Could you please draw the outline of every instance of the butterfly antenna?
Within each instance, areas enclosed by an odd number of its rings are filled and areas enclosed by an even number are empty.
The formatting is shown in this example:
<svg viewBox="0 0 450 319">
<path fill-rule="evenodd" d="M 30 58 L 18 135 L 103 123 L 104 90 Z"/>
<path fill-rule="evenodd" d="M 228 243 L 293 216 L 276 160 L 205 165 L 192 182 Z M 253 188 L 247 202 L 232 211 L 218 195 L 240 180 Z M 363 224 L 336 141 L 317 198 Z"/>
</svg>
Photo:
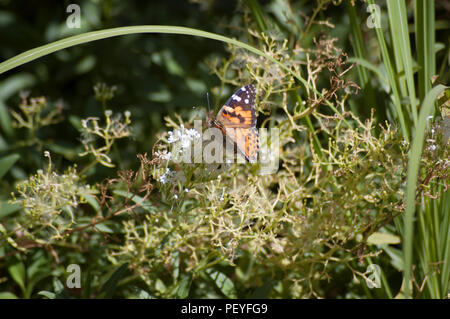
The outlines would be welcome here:
<svg viewBox="0 0 450 319">
<path fill-rule="evenodd" d="M 209 96 L 209 92 L 207 92 L 206 95 L 208 107 L 208 112 L 212 111 L 211 110 Z"/>
</svg>

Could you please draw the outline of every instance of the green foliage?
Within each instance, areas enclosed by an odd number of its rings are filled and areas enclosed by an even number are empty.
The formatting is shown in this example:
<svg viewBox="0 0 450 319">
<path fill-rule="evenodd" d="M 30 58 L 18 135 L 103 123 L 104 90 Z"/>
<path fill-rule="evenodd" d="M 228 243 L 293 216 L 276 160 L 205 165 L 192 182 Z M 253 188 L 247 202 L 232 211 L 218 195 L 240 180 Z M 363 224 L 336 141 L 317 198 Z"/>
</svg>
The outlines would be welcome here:
<svg viewBox="0 0 450 319">
<path fill-rule="evenodd" d="M 49 152 L 43 153 L 50 160 L 46 171 L 38 170 L 36 174 L 28 179 L 17 184 L 17 195 L 19 199 L 13 194 L 13 203 L 19 203 L 23 208 L 23 221 L 15 219 L 15 232 L 24 232 L 23 236 L 36 241 L 43 240 L 43 244 L 51 243 L 54 240 L 62 239 L 75 222 L 75 210 L 80 204 L 85 203 L 84 197 L 91 193 L 90 186 L 82 183 L 79 176 L 76 171 L 76 167 L 69 167 L 63 174 L 59 174 L 52 169 L 52 164 Z M 10 238 L 8 238 L 10 244 L 15 241 Z M 14 247 L 19 247 L 16 243 Z"/>
<path fill-rule="evenodd" d="M 0 97 L 0 186 L 0 298 L 291 298 L 322 297 L 339 298 L 448 297 L 450 277 L 449 159 L 449 88 L 434 82 L 449 79 L 448 57 L 429 49 L 443 39 L 435 26 L 435 5 L 416 0 L 415 7 L 390 3 L 379 7 L 383 26 L 371 30 L 359 16 L 367 17 L 366 4 L 346 0 L 346 7 L 332 1 L 305 2 L 271 1 L 264 4 L 245 0 L 236 11 L 227 11 L 226 25 L 205 21 L 190 29 L 173 25 L 193 25 L 185 13 L 177 23 L 157 20 L 160 25 L 125 27 L 89 32 L 110 26 L 124 17 L 136 22 L 142 12 L 166 12 L 165 4 L 145 4 L 139 9 L 113 1 L 117 11 L 87 0 L 81 3 L 89 14 L 79 35 L 54 22 L 42 25 L 48 38 L 16 50 L 34 49 L 16 56 L 2 47 L 0 73 L 19 67 L 25 69 L 1 79 Z M 279 131 L 279 143 L 260 137 L 260 157 L 278 155 L 275 173 L 262 175 L 262 164 L 234 163 L 217 164 L 197 163 L 195 147 L 208 148 L 200 136 L 206 125 L 198 126 L 193 121 L 206 119 L 205 107 L 197 107 L 200 96 L 210 87 L 217 107 L 240 85 L 253 83 L 258 93 L 257 101 L 258 127 Z M 81 265 L 81 287 L 69 287 L 67 280 L 68 264 Z M 195 15 L 200 6 L 213 17 L 222 11 L 208 1 L 185 5 Z M 111 53 L 100 59 L 97 43 L 79 44 L 110 37 L 102 42 Z M 28 86 L 60 101 L 18 92 Z M 109 81 L 113 73 L 116 86 L 98 82 L 89 96 L 85 93 L 98 79 Z M 139 33 L 157 33 L 171 36 L 127 37 L 116 36 Z M 374 264 L 380 268 L 380 282 L 369 271 Z M 38 57 L 55 52 L 44 65 Z M 207 39 L 216 40 L 227 46 L 213 47 Z M 12 4 L 9 12 L 14 18 L 19 9 Z M 414 14 L 414 26 L 409 25 L 408 13 Z M 178 161 L 186 155 L 192 162 Z M 63 89 L 71 79 L 70 90 Z"/>
<path fill-rule="evenodd" d="M 18 154 L 11 154 L 0 159 L 0 180 L 5 174 L 14 164 L 20 157 Z"/>
</svg>

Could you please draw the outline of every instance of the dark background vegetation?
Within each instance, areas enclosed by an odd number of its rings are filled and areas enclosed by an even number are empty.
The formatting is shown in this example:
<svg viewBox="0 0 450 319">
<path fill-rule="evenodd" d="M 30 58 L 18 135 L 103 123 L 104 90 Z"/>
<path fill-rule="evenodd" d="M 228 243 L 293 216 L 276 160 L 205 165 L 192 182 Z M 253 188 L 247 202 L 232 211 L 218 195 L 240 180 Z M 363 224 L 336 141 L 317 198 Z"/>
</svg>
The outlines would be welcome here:
<svg viewBox="0 0 450 319">
<path fill-rule="evenodd" d="M 225 56 L 224 48 L 221 43 L 200 38 L 184 36 L 139 34 L 102 40 L 64 50 L 27 64 L 2 76 L 2 82 L 11 78 L 17 79 L 16 88 L 30 91 L 30 96 L 45 95 L 52 103 L 62 98 L 66 108 L 64 113 L 81 118 L 102 115 L 101 104 L 94 100 L 93 86 L 99 82 L 117 86 L 115 97 L 107 107 L 116 112 L 131 111 L 134 122 L 136 143 L 127 143 L 122 159 L 130 159 L 137 166 L 137 160 L 134 154 L 151 150 L 156 134 L 163 126 L 163 116 L 201 106 L 205 108 L 207 91 L 219 83 L 218 79 L 210 74 L 204 63 L 205 59 L 212 56 Z M 236 1 L 218 1 L 207 6 L 186 1 L 172 1 L 80 1 L 82 22 L 80 29 L 67 29 L 66 24 L 66 8 L 72 1 L 2 1 L 0 5 L 0 36 L 2 43 L 0 50 L 0 59 L 4 60 L 32 48 L 72 35 L 89 31 L 131 25 L 179 25 L 221 33 L 236 13 Z M 77 145 L 78 132 L 63 123 L 52 128 L 54 141 L 70 148 L 67 142 L 71 140 Z M 2 102 L 9 106 L 16 105 L 21 101 L 16 89 Z M 42 163 L 35 163 L 26 174 L 36 169 Z"/>
</svg>

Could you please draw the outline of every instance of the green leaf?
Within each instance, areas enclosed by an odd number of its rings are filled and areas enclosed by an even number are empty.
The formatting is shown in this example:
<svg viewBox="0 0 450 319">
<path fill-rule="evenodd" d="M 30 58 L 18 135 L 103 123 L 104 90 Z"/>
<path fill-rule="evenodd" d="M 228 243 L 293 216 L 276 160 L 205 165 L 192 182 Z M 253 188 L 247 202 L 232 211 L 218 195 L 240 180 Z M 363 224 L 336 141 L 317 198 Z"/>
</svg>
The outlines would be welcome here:
<svg viewBox="0 0 450 319">
<path fill-rule="evenodd" d="M 28 266 L 26 270 L 27 278 L 27 285 L 26 296 L 29 297 L 32 295 L 33 290 L 38 282 L 50 276 L 51 276 L 51 269 L 47 259 L 43 255 L 39 256 L 34 255 L 33 258 L 33 262 Z"/>
<path fill-rule="evenodd" d="M 7 171 L 11 168 L 20 157 L 18 154 L 10 154 L 12 155 L 8 155 L 0 159 L 0 179 L 5 175 Z"/>
<path fill-rule="evenodd" d="M 38 275 L 39 273 L 43 271 L 48 272 L 50 271 L 47 259 L 42 255 L 41 256 L 33 258 L 34 259 L 32 263 L 28 266 L 26 271 L 28 279 L 31 279 Z"/>
<path fill-rule="evenodd" d="M 218 271 L 212 269 L 208 269 L 205 271 L 214 282 L 218 289 L 228 298 L 232 299 L 237 298 L 237 296 L 235 288 L 233 282 L 224 274 Z"/>
<path fill-rule="evenodd" d="M 93 227 L 96 229 L 100 231 L 100 232 L 109 233 L 114 233 L 114 231 L 109 227 L 104 224 L 97 224 Z"/>
<path fill-rule="evenodd" d="M 139 295 L 138 293 L 138 298 L 141 299 L 154 299 L 149 293 L 144 290 L 140 290 Z"/>
<path fill-rule="evenodd" d="M 188 297 L 189 295 L 190 288 L 192 281 L 192 274 L 185 274 L 187 275 L 183 275 L 183 279 L 181 280 L 176 288 L 176 296 L 181 299 L 184 299 Z"/>
<path fill-rule="evenodd" d="M 156 291 L 157 291 L 162 294 L 166 293 L 167 288 L 163 281 L 159 278 L 158 277 L 155 281 L 155 287 Z"/>
<path fill-rule="evenodd" d="M 75 129 L 80 130 L 82 127 L 81 120 L 78 116 L 72 115 L 69 116 L 69 121 Z"/>
<path fill-rule="evenodd" d="M 10 292 L 0 292 L 0 299 L 18 299 L 18 297 L 14 294 Z"/>
<path fill-rule="evenodd" d="M 177 75 L 181 77 L 184 77 L 184 71 L 183 67 L 179 65 L 179 64 L 173 56 L 171 51 L 167 50 L 163 50 L 161 54 L 167 70 L 170 74 Z"/>
<path fill-rule="evenodd" d="M 126 272 L 128 268 L 129 263 L 127 262 L 118 267 L 117 269 L 105 283 L 100 290 L 100 295 L 107 299 L 112 298 L 113 295 L 116 287 L 120 279 L 122 279 Z"/>
<path fill-rule="evenodd" d="M 21 287 L 24 292 L 25 290 L 25 267 L 23 263 L 24 262 L 19 261 L 15 263 L 8 267 L 8 271 L 15 282 Z"/>
<path fill-rule="evenodd" d="M 95 197 L 90 194 L 86 192 L 83 192 L 82 194 L 84 198 L 87 202 L 96 212 L 100 212 L 100 206 L 98 202 L 95 198 Z"/>
<path fill-rule="evenodd" d="M 377 245 L 386 244 L 399 244 L 401 241 L 400 237 L 391 234 L 385 233 L 377 232 L 372 234 L 368 237 L 367 242 L 369 244 Z"/>
<path fill-rule="evenodd" d="M 273 282 L 271 281 L 267 281 L 261 286 L 255 289 L 250 298 L 251 299 L 263 299 L 268 298 L 268 296 L 270 292 L 273 288 Z"/>
<path fill-rule="evenodd" d="M 65 145 L 61 143 L 59 144 L 53 143 L 49 143 L 45 146 L 54 153 L 59 154 L 63 156 L 67 159 L 71 161 L 75 160 L 78 156 L 77 147 L 74 145 L 67 143 Z"/>
<path fill-rule="evenodd" d="M 396 248 L 389 246 L 383 246 L 383 248 L 390 257 L 390 261 L 393 267 L 397 269 L 399 271 L 403 271 L 404 267 L 404 264 L 402 251 Z"/>
<path fill-rule="evenodd" d="M 11 117 L 7 108 L 3 101 L 0 100 L 0 126 L 8 137 L 13 135 L 13 131 Z"/>
<path fill-rule="evenodd" d="M 82 294 L 82 298 L 87 299 L 88 299 L 91 297 L 92 279 L 92 274 L 90 269 L 88 269 L 83 277 L 82 287 L 83 285 Z"/>
<path fill-rule="evenodd" d="M 362 58 L 353 57 L 348 59 L 349 62 L 354 62 L 363 67 L 371 71 L 384 83 L 386 87 L 389 87 L 389 83 L 382 71 L 381 71 L 379 67 L 378 67 L 366 60 Z"/>
<path fill-rule="evenodd" d="M 21 209 L 22 207 L 21 205 L 17 203 L 11 204 L 6 201 L 0 201 L 0 218 L 6 217 L 7 216 Z"/>
<path fill-rule="evenodd" d="M 59 279 L 55 277 L 53 280 L 53 285 L 55 293 L 55 299 L 66 299 L 70 298 L 70 297 L 66 291 L 65 292 L 64 286 Z"/>
<path fill-rule="evenodd" d="M 4 101 L 21 90 L 27 87 L 32 86 L 35 82 L 35 78 L 33 75 L 26 73 L 20 73 L 11 76 L 1 81 L 0 90 L 0 101 Z"/>
<path fill-rule="evenodd" d="M 152 92 L 147 95 L 147 97 L 150 101 L 154 102 L 165 103 L 173 99 L 169 90 L 165 89 L 163 89 L 157 92 Z"/>
<path fill-rule="evenodd" d="M 10 97 L 26 87 L 31 86 L 35 83 L 35 78 L 30 74 L 24 73 L 20 73 L 11 76 L 1 81 L 0 90 L 0 126 L 4 132 L 8 136 L 13 136 L 13 131 L 11 117 L 7 108 L 4 102 Z"/>
<path fill-rule="evenodd" d="M 56 294 L 52 292 L 46 291 L 42 291 L 38 292 L 38 295 L 41 295 L 48 298 L 49 299 L 56 299 Z"/>
<path fill-rule="evenodd" d="M 83 74 L 88 72 L 94 68 L 96 63 L 96 57 L 92 55 L 90 55 L 85 57 L 75 65 L 74 70 L 76 74 Z"/>
<path fill-rule="evenodd" d="M 64 286 L 58 278 L 54 278 L 53 282 L 53 286 L 55 291 L 57 294 L 64 290 Z"/>
<path fill-rule="evenodd" d="M 180 260 L 179 253 L 178 251 L 174 251 L 172 255 L 173 255 L 173 261 L 174 259 L 173 266 L 173 277 L 174 281 L 178 280 L 180 269 Z"/>
<path fill-rule="evenodd" d="M 150 213 L 154 213 L 157 211 L 156 207 L 152 205 L 149 201 L 143 201 L 145 200 L 141 197 L 137 195 L 124 191 L 119 190 L 115 190 L 112 192 L 116 195 L 121 196 L 127 198 L 127 196 L 130 200 L 139 205 L 144 209 Z"/>
</svg>

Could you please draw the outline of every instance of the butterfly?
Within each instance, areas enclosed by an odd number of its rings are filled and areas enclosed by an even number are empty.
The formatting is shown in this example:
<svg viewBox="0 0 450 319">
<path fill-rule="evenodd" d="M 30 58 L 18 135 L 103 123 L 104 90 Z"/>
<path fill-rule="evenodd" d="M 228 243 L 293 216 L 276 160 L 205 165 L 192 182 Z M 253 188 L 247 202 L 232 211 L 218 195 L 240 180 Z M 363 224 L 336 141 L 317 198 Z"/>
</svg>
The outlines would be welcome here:
<svg viewBox="0 0 450 319">
<path fill-rule="evenodd" d="M 247 161 L 252 163 L 256 161 L 257 154 L 259 150 L 259 138 L 256 126 L 257 121 L 255 108 L 256 92 L 255 87 L 251 84 L 242 87 L 234 93 L 222 107 L 218 113 L 215 120 L 211 121 L 213 126 L 221 130 L 223 134 L 233 142 L 237 151 L 243 155 Z"/>
</svg>

